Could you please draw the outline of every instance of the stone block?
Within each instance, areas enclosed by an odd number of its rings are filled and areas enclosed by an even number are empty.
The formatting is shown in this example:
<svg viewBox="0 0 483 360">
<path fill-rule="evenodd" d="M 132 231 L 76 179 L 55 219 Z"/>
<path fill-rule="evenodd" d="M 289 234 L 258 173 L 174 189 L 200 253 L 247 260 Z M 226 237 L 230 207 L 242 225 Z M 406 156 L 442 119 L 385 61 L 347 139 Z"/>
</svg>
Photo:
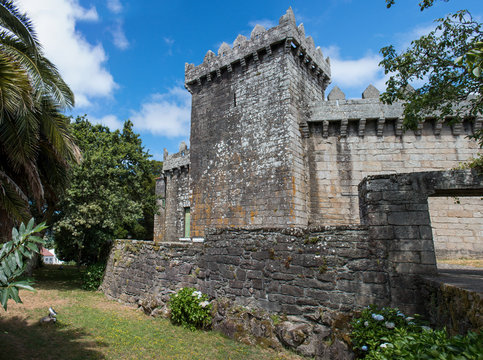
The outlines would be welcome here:
<svg viewBox="0 0 483 360">
<path fill-rule="evenodd" d="M 387 273 L 383 272 L 364 272 L 363 275 L 363 282 L 366 283 L 373 283 L 382 284 L 387 283 L 388 279 Z"/>
<path fill-rule="evenodd" d="M 330 301 L 331 297 L 331 293 L 327 291 L 323 291 L 311 289 L 307 289 L 305 293 L 306 297 L 314 299 L 318 301 L 322 304 L 323 304 Z"/>
<path fill-rule="evenodd" d="M 387 219 L 387 223 L 391 225 L 427 225 L 430 223 L 429 216 L 429 212 L 393 212 L 388 214 Z"/>
<path fill-rule="evenodd" d="M 286 295 L 288 295 L 296 297 L 300 297 L 304 295 L 304 289 L 305 288 L 296 286 L 288 285 L 281 285 L 280 289 L 280 293 Z"/>
<path fill-rule="evenodd" d="M 371 226 L 369 230 L 369 234 L 371 238 L 376 240 L 383 239 L 392 239 L 394 236 L 394 230 L 393 226 Z"/>
<path fill-rule="evenodd" d="M 394 226 L 394 238 L 397 239 L 416 239 L 420 238 L 420 227 L 416 225 L 408 225 L 404 226 Z"/>
</svg>

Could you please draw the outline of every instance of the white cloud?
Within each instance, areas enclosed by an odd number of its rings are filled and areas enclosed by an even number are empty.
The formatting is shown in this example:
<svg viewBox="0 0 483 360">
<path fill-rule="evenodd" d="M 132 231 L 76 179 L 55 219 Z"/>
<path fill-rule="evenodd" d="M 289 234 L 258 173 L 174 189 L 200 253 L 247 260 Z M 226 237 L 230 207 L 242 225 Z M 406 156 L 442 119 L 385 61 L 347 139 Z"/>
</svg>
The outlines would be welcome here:
<svg viewBox="0 0 483 360">
<path fill-rule="evenodd" d="M 167 47 L 167 54 L 170 56 L 174 55 L 173 54 L 173 45 L 175 42 L 175 40 L 169 37 L 163 37 L 163 41 L 166 43 Z"/>
<path fill-rule="evenodd" d="M 91 116 L 89 116 L 89 121 L 94 124 L 101 124 L 108 127 L 111 130 L 119 130 L 123 128 L 124 122 L 120 120 L 114 115 L 107 115 L 100 118 L 96 118 Z"/>
<path fill-rule="evenodd" d="M 369 54 L 358 59 L 346 60 L 341 57 L 339 48 L 335 46 L 323 49 L 324 55 L 330 57 L 332 77 L 332 84 L 339 86 L 344 93 L 348 94 L 356 92 L 361 94 L 369 84 L 373 84 L 377 89 L 381 91 L 385 90 L 385 83 L 388 77 L 384 75 L 383 69 L 379 67 L 379 63 L 382 59 L 381 55 Z"/>
<path fill-rule="evenodd" d="M 67 84 L 71 87 L 75 94 L 77 107 L 89 107 L 93 98 L 104 97 L 111 97 L 113 92 L 117 85 L 105 65 L 108 59 L 106 54 L 101 44 L 91 45 L 76 28 L 76 22 L 81 21 L 98 21 L 98 14 L 94 7 L 87 9 L 82 7 L 77 0 L 19 0 L 18 4 L 21 9 L 26 12 L 33 22 L 46 56 L 57 66 Z"/>
<path fill-rule="evenodd" d="M 150 99 L 142 104 L 140 111 L 132 111 L 130 119 L 134 124 L 134 128 L 139 131 L 147 131 L 153 134 L 169 137 L 189 136 L 191 108 L 191 95 L 184 89 L 180 87 L 175 87 L 170 89 L 167 93 L 161 94 L 153 94 Z"/>
<path fill-rule="evenodd" d="M 164 42 L 168 45 L 170 46 L 174 44 L 175 40 L 169 37 L 163 37 Z"/>
<path fill-rule="evenodd" d="M 120 0 L 107 0 L 107 6 L 109 10 L 113 13 L 117 14 L 123 11 L 123 7 L 121 3 Z"/>
<path fill-rule="evenodd" d="M 115 22 L 115 26 L 111 29 L 111 33 L 113 37 L 113 41 L 115 46 L 120 49 L 123 50 L 127 49 L 129 47 L 129 43 L 128 39 L 127 39 L 123 29 L 123 21 L 119 19 Z"/>
</svg>

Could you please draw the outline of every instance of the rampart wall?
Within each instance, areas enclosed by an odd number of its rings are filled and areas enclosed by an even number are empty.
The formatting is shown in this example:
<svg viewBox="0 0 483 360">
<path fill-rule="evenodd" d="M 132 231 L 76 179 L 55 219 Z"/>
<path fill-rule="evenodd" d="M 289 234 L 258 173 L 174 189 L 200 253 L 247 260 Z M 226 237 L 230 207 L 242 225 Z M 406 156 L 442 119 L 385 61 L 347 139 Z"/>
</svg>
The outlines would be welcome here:
<svg viewBox="0 0 483 360">
<path fill-rule="evenodd" d="M 226 297 L 242 305 L 260 307 L 271 312 L 302 316 L 317 311 L 321 303 L 327 309 L 345 312 L 373 303 L 387 303 L 387 277 L 384 260 L 385 250 L 382 244 L 369 241 L 366 229 L 358 227 L 342 227 L 307 231 L 298 229 L 274 230 L 246 230 L 240 229 L 215 231 L 208 234 L 203 244 L 168 243 L 156 244 L 148 242 L 117 241 L 108 264 L 108 270 L 103 287 L 108 295 L 134 304 L 149 293 L 154 292 L 165 295 L 183 286 L 195 285 L 214 298 Z"/>
</svg>

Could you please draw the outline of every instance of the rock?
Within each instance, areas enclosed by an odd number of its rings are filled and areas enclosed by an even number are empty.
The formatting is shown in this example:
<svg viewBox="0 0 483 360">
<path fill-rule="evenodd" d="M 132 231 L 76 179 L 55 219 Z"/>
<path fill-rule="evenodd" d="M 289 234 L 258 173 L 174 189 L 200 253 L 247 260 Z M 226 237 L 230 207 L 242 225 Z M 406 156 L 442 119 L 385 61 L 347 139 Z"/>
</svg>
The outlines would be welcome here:
<svg viewBox="0 0 483 360">
<path fill-rule="evenodd" d="M 301 345 L 306 340 L 311 329 L 309 324 L 303 323 L 295 324 L 291 322 L 285 321 L 276 326 L 276 333 L 277 337 L 283 345 L 294 349 Z"/>
<path fill-rule="evenodd" d="M 328 343 L 321 343 L 319 348 L 317 349 L 317 353 L 315 359 L 320 360 L 351 360 L 355 359 L 355 354 L 351 350 L 347 344 L 339 339 L 336 338 L 332 343 L 333 344 L 328 345 Z"/>
</svg>

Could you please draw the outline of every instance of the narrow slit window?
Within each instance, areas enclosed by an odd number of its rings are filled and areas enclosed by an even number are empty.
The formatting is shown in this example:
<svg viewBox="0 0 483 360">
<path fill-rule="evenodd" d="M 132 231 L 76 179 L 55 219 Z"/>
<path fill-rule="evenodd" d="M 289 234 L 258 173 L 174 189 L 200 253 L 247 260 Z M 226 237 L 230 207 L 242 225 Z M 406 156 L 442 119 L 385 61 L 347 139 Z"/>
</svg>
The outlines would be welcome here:
<svg viewBox="0 0 483 360">
<path fill-rule="evenodd" d="M 191 237 L 190 230 L 190 209 L 189 207 L 185 207 L 184 210 L 184 236 L 185 238 L 189 238 Z"/>
<path fill-rule="evenodd" d="M 235 108 L 237 106 L 236 101 L 236 93 L 234 93 L 233 96 L 233 102 Z"/>
</svg>

